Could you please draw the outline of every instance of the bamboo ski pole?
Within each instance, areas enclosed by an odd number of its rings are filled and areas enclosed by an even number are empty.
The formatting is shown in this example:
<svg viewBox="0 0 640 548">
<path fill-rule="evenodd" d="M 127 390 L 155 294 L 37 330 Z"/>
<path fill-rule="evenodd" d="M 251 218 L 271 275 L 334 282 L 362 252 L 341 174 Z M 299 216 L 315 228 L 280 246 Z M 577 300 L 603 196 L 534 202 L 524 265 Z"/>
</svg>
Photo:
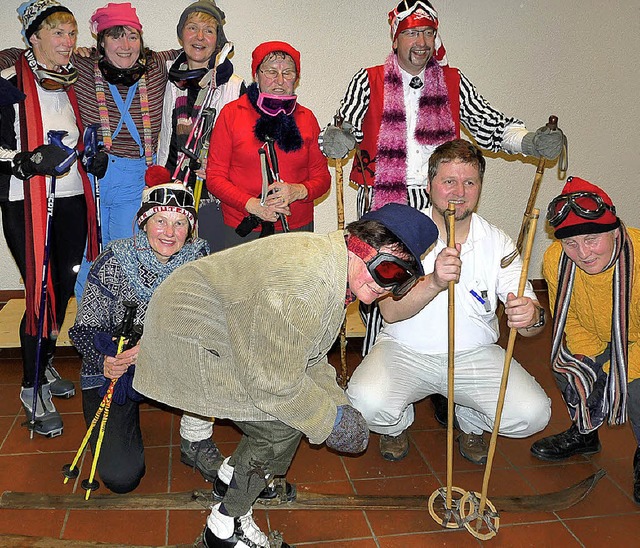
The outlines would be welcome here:
<svg viewBox="0 0 640 548">
<path fill-rule="evenodd" d="M 451 509 L 452 501 L 453 471 L 453 447 L 454 399 L 454 373 L 455 351 L 455 282 L 451 280 L 448 284 L 448 384 L 447 388 L 448 406 L 447 440 L 447 487 L 446 502 L 447 508 Z M 455 247 L 455 203 L 449 202 L 448 207 L 445 213 L 445 218 L 447 230 L 447 247 Z"/>
</svg>

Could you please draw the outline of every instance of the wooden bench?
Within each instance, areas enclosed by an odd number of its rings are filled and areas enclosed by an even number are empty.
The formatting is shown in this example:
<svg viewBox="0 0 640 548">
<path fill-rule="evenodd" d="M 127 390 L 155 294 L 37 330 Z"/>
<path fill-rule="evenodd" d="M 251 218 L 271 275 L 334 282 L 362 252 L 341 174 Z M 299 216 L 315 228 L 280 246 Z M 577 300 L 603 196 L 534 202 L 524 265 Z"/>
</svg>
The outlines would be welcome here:
<svg viewBox="0 0 640 548">
<path fill-rule="evenodd" d="M 0 311 L 0 348 L 20 348 L 19 327 L 21 320 L 25 310 L 25 299 L 10 299 Z M 73 346 L 69 338 L 68 331 L 69 327 L 73 324 L 77 311 L 75 298 L 72 298 L 69 302 L 62 328 L 57 341 L 57 346 Z"/>
</svg>

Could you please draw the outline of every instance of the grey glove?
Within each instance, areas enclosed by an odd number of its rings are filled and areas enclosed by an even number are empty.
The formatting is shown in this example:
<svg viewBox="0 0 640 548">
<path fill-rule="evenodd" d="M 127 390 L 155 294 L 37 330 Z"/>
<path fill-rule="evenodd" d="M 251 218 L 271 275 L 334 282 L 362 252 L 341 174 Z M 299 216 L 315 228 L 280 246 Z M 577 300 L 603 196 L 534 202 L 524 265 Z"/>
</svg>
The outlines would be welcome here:
<svg viewBox="0 0 640 548">
<path fill-rule="evenodd" d="M 369 434 L 369 430 L 366 421 L 359 411 L 353 407 L 348 405 L 342 405 L 338 407 L 338 411 L 333 430 L 325 442 L 328 447 L 340 452 L 351 453 L 359 453 L 365 450 L 368 444 Z"/>
<path fill-rule="evenodd" d="M 563 132 L 559 130 L 553 130 L 544 125 L 535 132 L 528 132 L 524 137 L 522 143 L 522 152 L 528 156 L 543 157 L 547 159 L 552 160 L 556 158 L 561 154 L 564 140 Z"/>
<path fill-rule="evenodd" d="M 343 122 L 342 127 L 338 127 L 334 125 L 329 125 L 319 134 L 318 141 L 321 150 L 326 157 L 334 159 L 341 159 L 346 158 L 351 151 L 355 148 L 356 143 L 356 139 L 353 133 L 353 126 L 347 122 Z"/>
</svg>

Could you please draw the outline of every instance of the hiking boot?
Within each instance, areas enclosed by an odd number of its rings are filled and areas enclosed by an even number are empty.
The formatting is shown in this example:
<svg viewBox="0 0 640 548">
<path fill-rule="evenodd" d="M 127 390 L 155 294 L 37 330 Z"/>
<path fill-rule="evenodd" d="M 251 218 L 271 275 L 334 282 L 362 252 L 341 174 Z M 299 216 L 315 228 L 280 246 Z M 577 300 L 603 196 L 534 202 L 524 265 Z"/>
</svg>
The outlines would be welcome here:
<svg viewBox="0 0 640 548">
<path fill-rule="evenodd" d="M 386 460 L 391 461 L 399 461 L 405 458 L 409 451 L 409 443 L 407 431 L 406 430 L 395 436 L 385 435 L 381 435 L 379 444 L 381 456 Z"/>
<path fill-rule="evenodd" d="M 263 503 L 276 500 L 281 498 L 281 493 L 284 489 L 286 493 L 286 501 L 291 502 L 295 500 L 297 495 L 297 490 L 295 485 L 291 484 L 281 477 L 274 477 L 264 489 L 260 493 L 256 500 Z M 224 497 L 227 491 L 233 475 L 234 468 L 229 463 L 229 458 L 226 458 L 220 467 L 216 478 L 213 484 L 212 494 L 215 500 L 221 501 Z"/>
<path fill-rule="evenodd" d="M 227 516 L 220 511 L 220 502 L 212 508 L 203 533 L 203 543 L 206 548 L 229 548 L 233 547 L 254 548 L 271 548 L 270 539 L 256 525 L 252 517 L 252 510 L 240 517 Z M 282 548 L 291 548 L 291 546 L 280 539 Z M 271 536 L 279 537 L 279 534 L 272 534 Z"/>
<path fill-rule="evenodd" d="M 475 464 L 482 465 L 486 464 L 488 455 L 488 447 L 482 434 L 467 433 L 461 432 L 458 437 L 459 451 L 464 458 Z"/>
<path fill-rule="evenodd" d="M 181 449 L 181 462 L 198 470 L 206 480 L 213 483 L 217 477 L 217 472 L 224 459 L 216 445 L 210 438 L 195 442 L 191 442 L 181 437 L 180 451 Z"/>
<path fill-rule="evenodd" d="M 434 408 L 434 416 L 438 423 L 447 428 L 448 420 L 448 399 L 444 396 L 440 394 L 435 393 L 430 396 L 430 398 Z"/>
<path fill-rule="evenodd" d="M 45 383 L 49 384 L 51 393 L 53 396 L 63 398 L 70 398 L 75 395 L 75 386 L 72 381 L 63 379 L 52 365 L 53 360 L 51 357 L 45 369 Z"/>
<path fill-rule="evenodd" d="M 635 452 L 633 464 L 634 470 L 634 488 L 633 493 L 634 501 L 638 504 L 640 504 L 640 447 L 638 447 Z"/>
<path fill-rule="evenodd" d="M 533 455 L 541 460 L 552 461 L 562 460 L 574 455 L 579 454 L 589 455 L 597 453 L 601 450 L 601 446 L 597 430 L 587 434 L 581 434 L 574 423 L 567 431 L 554 435 L 543 438 L 533 443 L 530 450 Z"/>
<path fill-rule="evenodd" d="M 40 387 L 37 398 L 35 422 L 33 429 L 36 433 L 50 438 L 58 436 L 63 433 L 63 425 L 62 420 L 53 403 L 49 383 Z M 20 398 L 29 424 L 32 420 L 33 416 L 33 407 L 34 387 L 25 388 L 21 387 Z"/>
</svg>

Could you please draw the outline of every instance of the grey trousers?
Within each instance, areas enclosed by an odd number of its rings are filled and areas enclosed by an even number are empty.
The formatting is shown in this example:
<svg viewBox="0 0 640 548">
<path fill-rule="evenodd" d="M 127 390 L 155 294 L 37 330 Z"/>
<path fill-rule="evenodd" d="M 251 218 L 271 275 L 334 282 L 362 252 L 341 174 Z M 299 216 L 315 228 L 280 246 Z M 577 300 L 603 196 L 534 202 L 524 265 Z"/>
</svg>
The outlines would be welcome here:
<svg viewBox="0 0 640 548">
<path fill-rule="evenodd" d="M 224 507 L 229 515 L 235 517 L 240 517 L 248 512 L 260 493 L 266 486 L 273 476 L 280 476 L 285 475 L 291 463 L 302 436 L 301 432 L 279 421 L 244 422 L 240 421 L 233 421 L 242 430 L 243 436 L 237 448 L 230 458 L 229 462 L 234 468 L 234 473 L 228 489 L 223 500 Z"/>
</svg>

